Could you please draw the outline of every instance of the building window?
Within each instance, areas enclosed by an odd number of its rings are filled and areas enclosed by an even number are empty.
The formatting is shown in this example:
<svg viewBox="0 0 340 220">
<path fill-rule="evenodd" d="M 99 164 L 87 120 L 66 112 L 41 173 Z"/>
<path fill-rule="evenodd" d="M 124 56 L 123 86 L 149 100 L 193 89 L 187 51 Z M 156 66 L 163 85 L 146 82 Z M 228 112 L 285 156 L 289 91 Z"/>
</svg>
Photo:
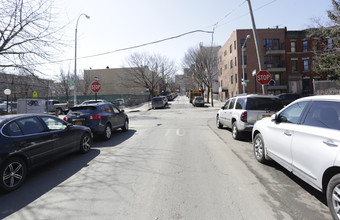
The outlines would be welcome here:
<svg viewBox="0 0 340 220">
<path fill-rule="evenodd" d="M 318 49 L 318 40 L 317 39 L 313 39 L 312 43 L 313 51 L 317 51 Z"/>
<path fill-rule="evenodd" d="M 333 49 L 333 39 L 329 38 L 327 40 L 327 48 L 329 49 Z"/>
<path fill-rule="evenodd" d="M 263 42 L 263 46 L 264 46 L 266 50 L 277 50 L 281 49 L 279 47 L 279 39 L 264 39 Z"/>
<path fill-rule="evenodd" d="M 227 64 L 225 64 L 224 69 L 227 70 Z"/>
<path fill-rule="evenodd" d="M 232 43 L 230 46 L 230 54 L 232 54 Z"/>
<path fill-rule="evenodd" d="M 245 42 L 245 39 L 241 39 L 240 44 L 241 50 L 243 45 L 244 44 L 244 50 L 246 47 L 246 42 L 245 45 L 244 42 Z"/>
<path fill-rule="evenodd" d="M 233 67 L 233 60 L 230 60 L 230 69 L 234 68 Z"/>
<path fill-rule="evenodd" d="M 303 71 L 309 71 L 309 60 L 308 59 L 304 59 L 303 62 Z"/>
<path fill-rule="evenodd" d="M 231 77 L 231 84 L 233 84 L 233 74 Z"/>
<path fill-rule="evenodd" d="M 291 62 L 292 66 L 292 70 L 293 72 L 298 71 L 298 60 L 292 60 Z"/>
<path fill-rule="evenodd" d="M 274 74 L 274 77 L 273 77 L 275 81 L 275 85 L 280 85 L 280 77 L 281 79 L 280 74 L 276 73 L 278 74 Z"/>
<path fill-rule="evenodd" d="M 225 49 L 224 54 L 225 57 L 227 55 L 227 51 Z"/>
<path fill-rule="evenodd" d="M 302 46 L 303 46 L 302 50 L 303 52 L 307 52 L 308 50 L 308 41 L 306 40 L 302 42 Z"/>
<path fill-rule="evenodd" d="M 244 73 L 244 80 L 248 80 L 247 73 Z"/>
<path fill-rule="evenodd" d="M 236 39 L 234 42 L 234 50 L 236 50 Z"/>
<path fill-rule="evenodd" d="M 235 74 L 235 84 L 237 84 L 237 74 Z"/>
<path fill-rule="evenodd" d="M 246 68 L 247 64 L 247 56 L 243 56 L 243 64 Z"/>
<path fill-rule="evenodd" d="M 296 41 L 291 41 L 291 52 L 296 52 Z"/>
<path fill-rule="evenodd" d="M 221 89 L 223 86 L 223 81 L 221 79 L 220 84 Z"/>
<path fill-rule="evenodd" d="M 235 57 L 235 66 L 237 66 L 237 57 Z"/>
</svg>

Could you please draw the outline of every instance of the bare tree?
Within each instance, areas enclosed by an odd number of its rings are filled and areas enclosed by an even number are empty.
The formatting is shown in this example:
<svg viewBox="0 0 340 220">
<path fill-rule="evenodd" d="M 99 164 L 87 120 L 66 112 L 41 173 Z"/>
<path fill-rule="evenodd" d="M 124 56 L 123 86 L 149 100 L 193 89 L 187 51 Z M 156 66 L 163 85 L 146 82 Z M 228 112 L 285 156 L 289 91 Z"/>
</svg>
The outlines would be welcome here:
<svg viewBox="0 0 340 220">
<path fill-rule="evenodd" d="M 61 29 L 54 28 L 52 21 L 56 20 L 53 15 L 52 10 L 52 0 L 25 1 L 23 0 L 0 0 L 0 67 L 3 72 L 13 72 L 17 70 L 23 70 L 31 74 L 36 73 L 36 64 L 40 62 L 49 60 L 54 52 L 58 48 L 55 46 L 61 42 L 57 36 L 59 35 Z"/>
<path fill-rule="evenodd" d="M 127 76 L 132 83 L 142 86 L 149 90 L 151 96 L 153 97 L 161 92 L 161 87 L 160 89 L 161 84 L 166 84 L 169 79 L 175 74 L 176 70 L 174 62 L 163 56 L 159 55 L 149 55 L 145 53 L 134 53 L 127 58 L 127 63 L 130 68 L 128 72 Z"/>
<path fill-rule="evenodd" d="M 217 52 L 220 47 L 204 47 L 201 43 L 198 47 L 194 48 L 190 48 L 185 55 L 183 62 L 184 67 L 188 68 L 192 75 L 193 79 L 195 83 L 193 83 L 199 87 L 197 88 L 203 90 L 203 94 L 206 89 L 207 91 L 207 100 L 209 103 L 210 92 L 212 91 L 209 89 L 213 87 L 213 83 L 217 75 Z"/>
</svg>

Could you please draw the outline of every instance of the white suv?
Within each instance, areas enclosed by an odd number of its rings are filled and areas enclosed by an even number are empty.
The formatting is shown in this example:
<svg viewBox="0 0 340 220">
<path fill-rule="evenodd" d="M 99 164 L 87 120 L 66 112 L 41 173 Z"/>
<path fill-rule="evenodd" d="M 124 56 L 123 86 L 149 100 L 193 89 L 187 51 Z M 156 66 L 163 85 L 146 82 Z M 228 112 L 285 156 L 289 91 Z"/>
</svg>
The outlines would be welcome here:
<svg viewBox="0 0 340 220">
<path fill-rule="evenodd" d="M 232 137 L 237 140 L 241 138 L 241 132 L 251 132 L 254 124 L 256 121 L 261 119 L 264 117 L 269 117 L 276 112 L 283 108 L 283 106 L 279 98 L 275 96 L 257 95 L 243 95 L 228 99 L 225 104 L 218 112 L 216 118 L 216 123 L 218 128 L 222 128 L 225 126 L 232 129 Z"/>
<path fill-rule="evenodd" d="M 295 101 L 270 118 L 266 118 L 256 122 L 254 126 L 252 135 L 255 158 L 260 162 L 265 163 L 268 159 L 272 159 L 297 176 L 315 188 L 327 194 L 326 195 L 328 206 L 334 219 L 340 219 L 340 95 L 332 96 L 315 96 L 302 98 Z"/>
</svg>

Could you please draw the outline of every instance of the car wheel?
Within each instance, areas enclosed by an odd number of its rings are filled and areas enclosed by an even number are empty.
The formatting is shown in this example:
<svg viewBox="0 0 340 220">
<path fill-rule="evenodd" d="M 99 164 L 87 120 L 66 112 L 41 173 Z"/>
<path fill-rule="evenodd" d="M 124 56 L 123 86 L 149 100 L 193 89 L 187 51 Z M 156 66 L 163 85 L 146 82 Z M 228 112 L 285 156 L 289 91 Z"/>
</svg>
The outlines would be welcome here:
<svg viewBox="0 0 340 220">
<path fill-rule="evenodd" d="M 233 139 L 238 140 L 240 139 L 240 133 L 237 128 L 236 121 L 232 124 L 232 135 Z"/>
<path fill-rule="evenodd" d="M 267 161 L 265 157 L 265 151 L 263 138 L 261 134 L 259 132 L 255 137 L 253 142 L 253 146 L 254 152 L 255 157 L 259 162 L 264 163 Z"/>
<path fill-rule="evenodd" d="M 327 199 L 327 204 L 332 215 L 334 219 L 340 219 L 340 211 L 339 213 L 340 207 L 340 174 L 336 174 L 336 175 L 332 177 L 328 184 L 327 189 L 326 197 Z"/>
<path fill-rule="evenodd" d="M 111 137 L 112 132 L 111 128 L 109 124 L 106 124 L 105 129 L 103 134 L 103 138 L 106 140 L 109 140 Z"/>
<path fill-rule="evenodd" d="M 219 116 L 216 117 L 216 122 L 217 128 L 221 129 L 222 127 L 223 129 L 223 124 L 220 123 Z"/>
<path fill-rule="evenodd" d="M 80 146 L 80 152 L 82 153 L 86 153 L 91 149 L 92 141 L 92 140 L 89 134 L 87 133 L 86 133 L 82 136 Z"/>
<path fill-rule="evenodd" d="M 122 128 L 121 127 L 122 131 L 127 131 L 129 127 L 129 124 L 127 119 L 126 119 Z"/>
<path fill-rule="evenodd" d="M 1 191 L 8 192 L 12 191 L 20 187 L 23 183 L 26 177 L 27 171 L 26 162 L 22 159 L 17 157 L 13 157 L 4 162 L 0 169 L 1 178 L 0 187 Z"/>
</svg>

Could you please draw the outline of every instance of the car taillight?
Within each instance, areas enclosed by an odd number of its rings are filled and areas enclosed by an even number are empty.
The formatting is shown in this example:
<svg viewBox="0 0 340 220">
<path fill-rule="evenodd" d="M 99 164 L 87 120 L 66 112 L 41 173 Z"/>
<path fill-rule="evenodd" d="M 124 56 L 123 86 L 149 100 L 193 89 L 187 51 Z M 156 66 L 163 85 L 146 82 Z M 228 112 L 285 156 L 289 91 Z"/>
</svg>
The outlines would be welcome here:
<svg viewBox="0 0 340 220">
<path fill-rule="evenodd" d="M 101 115 L 99 114 L 95 114 L 97 115 L 93 115 L 89 117 L 89 120 L 96 120 L 101 119 Z"/>
<path fill-rule="evenodd" d="M 63 119 L 64 121 L 68 122 L 68 117 L 65 116 Z"/>
<path fill-rule="evenodd" d="M 242 113 L 240 119 L 241 121 L 246 122 L 247 122 L 247 112 L 246 111 Z"/>
</svg>

